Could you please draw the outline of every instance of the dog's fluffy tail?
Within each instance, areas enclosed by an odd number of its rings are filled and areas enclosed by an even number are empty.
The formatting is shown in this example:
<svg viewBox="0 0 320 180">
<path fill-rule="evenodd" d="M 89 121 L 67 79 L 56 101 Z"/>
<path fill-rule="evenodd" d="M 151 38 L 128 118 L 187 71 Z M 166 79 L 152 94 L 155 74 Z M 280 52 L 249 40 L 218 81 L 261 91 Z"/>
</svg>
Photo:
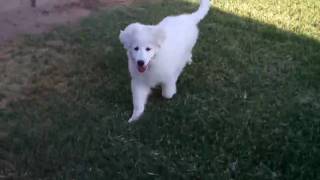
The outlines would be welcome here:
<svg viewBox="0 0 320 180">
<path fill-rule="evenodd" d="M 207 14 L 210 8 L 210 0 L 201 0 L 199 9 L 193 13 L 191 14 L 195 19 L 197 23 L 201 21 Z"/>
</svg>

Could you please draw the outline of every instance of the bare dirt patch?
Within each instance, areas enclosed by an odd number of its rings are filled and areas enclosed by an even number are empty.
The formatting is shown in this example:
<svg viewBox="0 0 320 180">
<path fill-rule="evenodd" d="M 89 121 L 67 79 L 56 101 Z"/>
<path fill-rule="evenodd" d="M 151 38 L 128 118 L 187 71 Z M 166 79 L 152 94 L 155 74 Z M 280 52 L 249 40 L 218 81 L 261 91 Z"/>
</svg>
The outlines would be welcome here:
<svg viewBox="0 0 320 180">
<path fill-rule="evenodd" d="M 48 31 L 53 27 L 60 24 L 68 24 L 76 22 L 80 19 L 89 15 L 94 10 L 103 7 L 115 5 L 120 4 L 131 4 L 134 0 L 40 0 L 36 1 L 36 7 L 32 7 L 30 0 L 15 0 L 5 1 L 1 0 L 0 3 L 0 25 L 1 29 L 0 34 L 0 44 L 6 41 L 14 39 L 18 35 L 23 34 L 36 33 L 40 33 Z"/>
</svg>

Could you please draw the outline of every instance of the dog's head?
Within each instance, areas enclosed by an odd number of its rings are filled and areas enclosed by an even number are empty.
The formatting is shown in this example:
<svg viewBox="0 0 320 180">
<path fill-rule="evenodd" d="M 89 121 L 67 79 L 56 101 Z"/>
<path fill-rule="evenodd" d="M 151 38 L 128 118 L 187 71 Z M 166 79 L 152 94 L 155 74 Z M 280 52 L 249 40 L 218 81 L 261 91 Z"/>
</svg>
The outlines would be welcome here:
<svg viewBox="0 0 320 180">
<path fill-rule="evenodd" d="M 134 64 L 136 64 L 138 71 L 141 73 L 145 72 L 150 62 L 155 56 L 161 47 L 162 44 L 165 39 L 165 34 L 163 30 L 155 26 L 143 25 L 139 23 L 134 23 L 127 26 L 124 30 L 120 32 L 119 38 L 124 47 L 127 51 L 130 60 L 134 61 Z"/>
</svg>

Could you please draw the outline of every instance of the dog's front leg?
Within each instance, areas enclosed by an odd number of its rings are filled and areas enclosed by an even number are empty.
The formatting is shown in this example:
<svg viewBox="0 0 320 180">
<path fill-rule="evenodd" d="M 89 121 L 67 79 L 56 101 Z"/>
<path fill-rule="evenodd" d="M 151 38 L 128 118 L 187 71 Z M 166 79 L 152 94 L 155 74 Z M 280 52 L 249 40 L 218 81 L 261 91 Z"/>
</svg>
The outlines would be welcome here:
<svg viewBox="0 0 320 180">
<path fill-rule="evenodd" d="M 140 82 L 138 82 L 134 80 L 131 81 L 131 86 L 133 101 L 133 113 L 131 117 L 128 122 L 130 123 L 131 122 L 138 120 L 144 111 L 144 109 L 148 96 L 150 92 L 150 87 Z"/>
</svg>

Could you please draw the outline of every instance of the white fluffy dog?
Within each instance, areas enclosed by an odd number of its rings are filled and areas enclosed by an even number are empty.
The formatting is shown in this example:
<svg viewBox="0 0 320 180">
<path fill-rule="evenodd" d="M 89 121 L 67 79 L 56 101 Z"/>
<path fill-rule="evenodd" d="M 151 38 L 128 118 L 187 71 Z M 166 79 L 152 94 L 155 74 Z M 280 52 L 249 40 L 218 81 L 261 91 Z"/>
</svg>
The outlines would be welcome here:
<svg viewBox="0 0 320 180">
<path fill-rule="evenodd" d="M 120 40 L 127 52 L 129 69 L 131 76 L 131 86 L 134 106 L 133 113 L 129 121 L 130 122 L 136 121 L 143 113 L 148 96 L 152 88 L 160 84 L 162 88 L 162 96 L 169 99 L 176 93 L 176 83 L 178 78 L 186 64 L 190 64 L 192 61 L 192 50 L 197 40 L 199 31 L 197 25 L 206 15 L 208 13 L 210 6 L 210 0 L 201 0 L 200 7 L 196 12 L 189 14 L 184 14 L 177 16 L 171 16 L 164 18 L 158 25 L 145 25 L 138 23 L 134 23 L 127 26 L 124 31 L 121 31 L 119 36 Z"/>
</svg>

